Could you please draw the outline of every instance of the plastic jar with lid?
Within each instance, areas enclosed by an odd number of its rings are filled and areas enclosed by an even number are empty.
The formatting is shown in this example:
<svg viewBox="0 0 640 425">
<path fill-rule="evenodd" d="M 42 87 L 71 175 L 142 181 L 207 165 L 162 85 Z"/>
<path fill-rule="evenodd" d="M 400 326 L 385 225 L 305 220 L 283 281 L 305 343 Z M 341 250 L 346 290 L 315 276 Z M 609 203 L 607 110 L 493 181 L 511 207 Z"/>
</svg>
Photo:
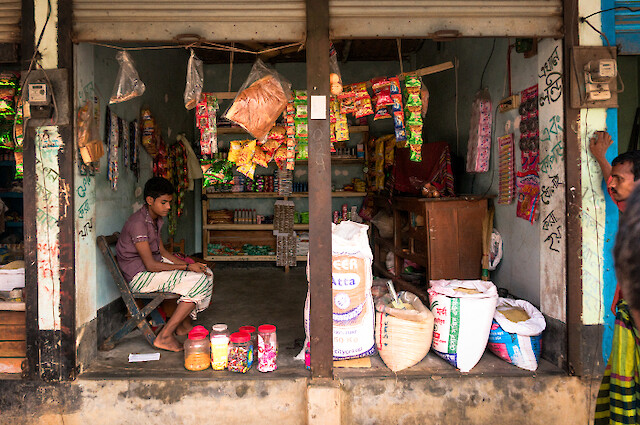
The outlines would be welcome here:
<svg viewBox="0 0 640 425">
<path fill-rule="evenodd" d="M 185 368 L 191 371 L 198 371 L 207 369 L 210 365 L 210 345 L 207 337 L 210 333 L 202 326 L 195 326 L 189 333 L 187 339 L 184 344 Z"/>
<path fill-rule="evenodd" d="M 276 326 L 266 324 L 258 327 L 258 370 L 261 372 L 266 372 L 275 371 L 277 368 L 277 349 Z"/>
<path fill-rule="evenodd" d="M 248 362 L 249 364 L 249 368 L 251 367 L 254 361 L 257 362 L 257 355 L 258 349 L 256 328 L 253 326 L 248 325 L 244 326 L 241 326 L 239 329 L 240 332 L 245 332 L 250 334 L 252 348 L 250 353 Z"/>
<path fill-rule="evenodd" d="M 212 327 L 211 336 L 211 357 L 210 361 L 213 370 L 223 370 L 227 368 L 227 362 L 229 339 L 228 329 L 226 324 L 217 324 Z"/>
<path fill-rule="evenodd" d="M 248 362 L 248 358 L 251 345 L 249 333 L 244 332 L 231 333 L 228 354 L 228 370 L 232 372 L 246 373 L 249 369 Z"/>
</svg>

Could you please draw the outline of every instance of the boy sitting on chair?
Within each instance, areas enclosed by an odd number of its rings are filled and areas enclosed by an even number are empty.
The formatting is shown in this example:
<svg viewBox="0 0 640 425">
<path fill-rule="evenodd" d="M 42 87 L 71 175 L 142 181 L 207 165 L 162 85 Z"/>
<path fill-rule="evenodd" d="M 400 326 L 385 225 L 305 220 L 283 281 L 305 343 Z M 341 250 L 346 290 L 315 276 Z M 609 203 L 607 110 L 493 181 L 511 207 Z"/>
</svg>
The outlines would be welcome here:
<svg viewBox="0 0 640 425">
<path fill-rule="evenodd" d="M 182 351 L 182 346 L 173 334 L 185 335 L 193 328 L 189 316 L 195 320 L 197 313 L 206 309 L 209 305 L 213 289 L 213 273 L 204 263 L 188 263 L 167 251 L 163 245 L 160 235 L 164 217 L 168 215 L 175 190 L 169 181 L 160 177 L 153 177 L 145 183 L 144 192 L 145 206 L 130 216 L 123 228 L 116 246 L 117 261 L 125 279 L 129 284 L 131 291 L 140 293 L 155 292 L 169 292 L 182 295 L 178 302 L 178 306 L 168 322 L 160 331 L 153 344 L 158 348 L 170 351 Z"/>
</svg>

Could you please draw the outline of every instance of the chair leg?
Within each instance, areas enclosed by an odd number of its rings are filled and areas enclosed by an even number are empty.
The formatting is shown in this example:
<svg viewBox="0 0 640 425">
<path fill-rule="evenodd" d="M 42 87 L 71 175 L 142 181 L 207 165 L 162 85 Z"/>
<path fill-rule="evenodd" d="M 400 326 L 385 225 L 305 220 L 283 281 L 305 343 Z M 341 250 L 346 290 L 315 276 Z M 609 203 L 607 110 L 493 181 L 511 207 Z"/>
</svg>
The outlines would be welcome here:
<svg viewBox="0 0 640 425">
<path fill-rule="evenodd" d="M 124 337 L 130 333 L 136 326 L 140 329 L 148 342 L 152 347 L 155 340 L 155 335 L 145 317 L 149 316 L 164 299 L 164 296 L 158 296 L 149 302 L 143 309 L 139 310 L 135 307 L 136 311 L 132 312 L 132 317 L 118 330 L 111 335 L 100 345 L 99 349 L 102 351 L 108 351 L 114 348 L 117 343 Z"/>
</svg>

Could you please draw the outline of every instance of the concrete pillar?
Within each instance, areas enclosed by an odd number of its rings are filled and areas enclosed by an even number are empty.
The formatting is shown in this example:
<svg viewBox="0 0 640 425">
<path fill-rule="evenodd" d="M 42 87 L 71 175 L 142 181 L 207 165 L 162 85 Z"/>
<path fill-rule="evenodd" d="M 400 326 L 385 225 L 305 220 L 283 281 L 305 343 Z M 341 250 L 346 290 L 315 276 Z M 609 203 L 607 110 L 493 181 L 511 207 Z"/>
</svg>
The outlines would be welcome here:
<svg viewBox="0 0 640 425">
<path fill-rule="evenodd" d="M 307 425 L 341 425 L 341 399 L 340 395 L 341 391 L 339 382 L 329 379 L 315 379 L 310 381 L 307 387 Z"/>
</svg>

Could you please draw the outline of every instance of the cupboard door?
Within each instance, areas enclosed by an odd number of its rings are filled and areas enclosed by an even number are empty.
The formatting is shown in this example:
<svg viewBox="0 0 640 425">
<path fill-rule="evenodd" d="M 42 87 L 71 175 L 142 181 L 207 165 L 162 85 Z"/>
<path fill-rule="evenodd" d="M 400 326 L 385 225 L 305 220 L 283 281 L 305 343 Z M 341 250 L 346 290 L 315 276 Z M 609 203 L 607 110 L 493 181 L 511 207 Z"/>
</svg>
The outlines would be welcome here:
<svg viewBox="0 0 640 425">
<path fill-rule="evenodd" d="M 479 279 L 481 275 L 482 243 L 482 224 L 486 209 L 486 199 L 476 201 L 457 201 L 426 204 L 429 226 L 429 249 L 430 279 Z"/>
</svg>

